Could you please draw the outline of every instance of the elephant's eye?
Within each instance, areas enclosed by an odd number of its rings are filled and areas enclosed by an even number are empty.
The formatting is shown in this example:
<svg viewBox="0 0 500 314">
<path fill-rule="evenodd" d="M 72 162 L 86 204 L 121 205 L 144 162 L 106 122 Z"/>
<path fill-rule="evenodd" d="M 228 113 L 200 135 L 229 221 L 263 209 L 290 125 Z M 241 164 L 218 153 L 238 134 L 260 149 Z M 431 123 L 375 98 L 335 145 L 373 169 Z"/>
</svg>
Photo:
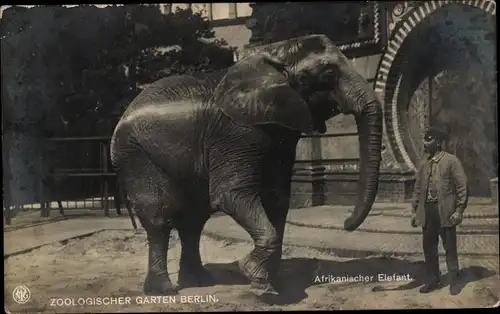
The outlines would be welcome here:
<svg viewBox="0 0 500 314">
<path fill-rule="evenodd" d="M 331 88 L 331 84 L 333 84 L 336 80 L 336 71 L 333 69 L 325 69 L 320 75 L 319 80 L 320 84 L 326 84 L 328 85 L 327 88 Z"/>
<path fill-rule="evenodd" d="M 322 77 L 329 79 L 334 79 L 335 77 L 335 71 L 332 69 L 326 69 L 323 73 Z"/>
</svg>

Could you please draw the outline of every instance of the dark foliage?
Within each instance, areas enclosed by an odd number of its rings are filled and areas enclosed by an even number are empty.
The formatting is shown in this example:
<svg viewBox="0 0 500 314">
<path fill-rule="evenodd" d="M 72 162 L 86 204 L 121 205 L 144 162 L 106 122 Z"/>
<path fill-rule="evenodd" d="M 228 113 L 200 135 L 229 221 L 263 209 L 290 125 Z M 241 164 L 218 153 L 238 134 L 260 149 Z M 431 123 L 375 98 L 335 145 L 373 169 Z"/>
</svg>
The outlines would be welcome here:
<svg viewBox="0 0 500 314">
<path fill-rule="evenodd" d="M 3 177 L 6 192 L 13 203 L 22 204 L 38 201 L 42 189 L 41 178 L 53 168 L 78 169 L 99 168 L 101 156 L 98 143 L 89 142 L 63 143 L 56 145 L 43 140 L 49 137 L 63 137 L 110 136 L 124 108 L 140 91 L 140 87 L 164 76 L 199 71 L 210 71 L 230 66 L 233 61 L 233 52 L 223 40 L 216 40 L 208 21 L 199 14 L 193 14 L 190 9 L 167 15 L 162 14 L 157 6 L 144 5 L 111 6 L 100 8 L 90 5 L 81 5 L 69 8 L 60 6 L 10 7 L 3 11 L 0 28 L 2 73 L 3 158 L 8 175 Z M 73 193 L 71 197 L 88 197 L 99 192 L 99 184 L 80 180 L 78 184 L 71 185 Z"/>
<path fill-rule="evenodd" d="M 157 6 L 142 5 L 110 6 L 103 8 L 87 5 L 69 8 L 58 6 L 12 7 L 5 10 L 2 19 L 2 79 L 6 93 L 2 100 L 3 108 L 10 113 L 7 125 L 20 131 L 47 136 L 62 136 L 109 135 L 121 110 L 139 91 L 138 87 L 164 76 L 195 71 L 210 71 L 229 66 L 232 62 L 232 49 L 223 48 L 226 42 L 214 39 L 214 33 L 209 24 L 200 14 L 193 14 L 191 10 L 178 10 L 175 14 L 163 15 Z"/>
</svg>

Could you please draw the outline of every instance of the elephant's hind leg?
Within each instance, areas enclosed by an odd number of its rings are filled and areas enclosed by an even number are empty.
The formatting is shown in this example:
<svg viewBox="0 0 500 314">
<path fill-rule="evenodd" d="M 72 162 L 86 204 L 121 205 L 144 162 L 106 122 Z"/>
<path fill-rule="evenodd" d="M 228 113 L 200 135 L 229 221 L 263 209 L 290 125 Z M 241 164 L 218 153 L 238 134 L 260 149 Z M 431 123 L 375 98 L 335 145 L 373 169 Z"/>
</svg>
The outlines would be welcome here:
<svg viewBox="0 0 500 314">
<path fill-rule="evenodd" d="M 149 249 L 148 254 L 148 271 L 144 283 L 143 291 L 147 295 L 171 295 L 176 294 L 178 289 L 173 285 L 168 274 L 167 263 L 167 256 L 169 241 L 171 230 L 171 226 L 164 226 L 163 228 L 159 228 L 149 227 L 147 232 L 148 246 Z"/>
<path fill-rule="evenodd" d="M 173 227 L 172 222 L 172 218 L 180 209 L 180 196 L 177 192 L 176 185 L 172 182 L 162 173 L 157 168 L 146 156 L 133 159 L 133 165 L 124 169 L 125 177 L 125 188 L 131 204 L 141 224 L 146 231 L 148 244 L 148 269 L 144 284 L 144 293 L 148 295 L 171 295 L 177 293 L 177 289 L 173 287 L 167 269 L 167 256 L 171 231 Z"/>
<path fill-rule="evenodd" d="M 214 281 L 212 277 L 203 266 L 200 254 L 200 239 L 203 228 L 209 218 L 209 214 L 200 214 L 200 216 L 190 217 L 183 215 L 177 220 L 175 220 L 175 226 L 179 233 L 182 248 L 181 252 L 180 265 L 178 284 L 180 288 L 210 286 L 214 284 Z"/>
</svg>

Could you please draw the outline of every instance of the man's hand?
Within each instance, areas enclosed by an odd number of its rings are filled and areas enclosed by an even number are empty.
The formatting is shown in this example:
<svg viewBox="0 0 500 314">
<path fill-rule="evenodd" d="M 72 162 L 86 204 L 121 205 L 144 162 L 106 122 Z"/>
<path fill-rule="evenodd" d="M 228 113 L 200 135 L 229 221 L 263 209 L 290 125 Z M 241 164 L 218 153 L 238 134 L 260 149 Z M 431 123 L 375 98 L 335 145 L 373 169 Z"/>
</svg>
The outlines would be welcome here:
<svg viewBox="0 0 500 314">
<path fill-rule="evenodd" d="M 414 229 L 415 228 L 417 227 L 416 218 L 416 214 L 414 213 L 412 213 L 411 220 L 411 225 Z"/>
<path fill-rule="evenodd" d="M 450 220 L 452 224 L 457 225 L 461 223 L 463 219 L 463 215 L 459 212 L 457 211 L 450 216 Z"/>
</svg>

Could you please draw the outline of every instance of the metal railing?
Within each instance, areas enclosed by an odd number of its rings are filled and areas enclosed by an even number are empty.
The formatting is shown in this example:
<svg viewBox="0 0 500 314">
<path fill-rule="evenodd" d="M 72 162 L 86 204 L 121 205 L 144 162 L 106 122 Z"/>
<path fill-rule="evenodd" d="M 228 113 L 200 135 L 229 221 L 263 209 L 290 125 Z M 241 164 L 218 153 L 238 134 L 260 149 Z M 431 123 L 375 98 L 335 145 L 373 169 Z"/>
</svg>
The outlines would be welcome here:
<svg viewBox="0 0 500 314">
<path fill-rule="evenodd" d="M 117 191 L 118 191 L 115 175 L 110 164 L 109 148 L 111 137 L 108 136 L 104 137 L 81 137 L 51 138 L 47 141 L 55 147 L 55 153 L 60 154 L 61 150 L 56 147 L 61 143 L 67 144 L 76 143 L 80 149 L 83 143 L 99 143 L 99 148 L 98 165 L 90 165 L 86 164 L 68 168 L 60 167 L 56 164 L 43 177 L 44 182 L 41 186 L 52 191 L 48 195 L 44 188 L 41 194 L 41 215 L 45 217 L 49 216 L 53 201 L 56 201 L 62 215 L 64 212 L 63 202 L 58 191 L 68 180 L 74 178 L 78 179 L 91 178 L 97 179 L 99 186 L 100 203 L 96 202 L 99 198 L 86 196 L 82 199 L 75 199 L 73 207 L 80 208 L 82 202 L 84 208 L 90 200 L 93 206 L 97 203 L 104 209 L 105 216 L 109 217 L 110 202 L 114 201 L 117 213 L 121 214 L 120 210 L 121 208 Z M 83 149 L 82 152 L 86 157 L 90 157 L 90 161 L 97 157 L 95 153 Z M 114 192 L 110 193 L 110 186 L 114 185 Z M 66 201 L 66 206 L 71 201 Z M 112 198 L 110 194 L 114 194 Z"/>
<path fill-rule="evenodd" d="M 109 149 L 111 137 L 80 137 L 52 138 L 46 139 L 45 149 L 39 159 L 41 167 L 40 171 L 39 196 L 39 203 L 29 204 L 9 204 L 4 202 L 4 215 L 6 224 L 11 224 L 11 219 L 18 211 L 40 211 L 42 217 L 49 217 L 51 209 L 57 206 L 63 216 L 65 209 L 83 209 L 96 208 L 103 209 L 105 216 L 110 217 L 110 207 L 114 204 L 117 214 L 121 215 L 121 206 L 115 174 L 110 164 Z M 44 159 L 48 159 L 52 166 L 47 170 L 43 169 Z M 72 151 L 69 149 L 71 144 L 76 144 Z M 96 150 L 95 143 L 98 143 L 98 151 Z M 63 190 L 69 192 L 64 195 Z M 65 147 L 60 147 L 61 143 Z"/>
</svg>

